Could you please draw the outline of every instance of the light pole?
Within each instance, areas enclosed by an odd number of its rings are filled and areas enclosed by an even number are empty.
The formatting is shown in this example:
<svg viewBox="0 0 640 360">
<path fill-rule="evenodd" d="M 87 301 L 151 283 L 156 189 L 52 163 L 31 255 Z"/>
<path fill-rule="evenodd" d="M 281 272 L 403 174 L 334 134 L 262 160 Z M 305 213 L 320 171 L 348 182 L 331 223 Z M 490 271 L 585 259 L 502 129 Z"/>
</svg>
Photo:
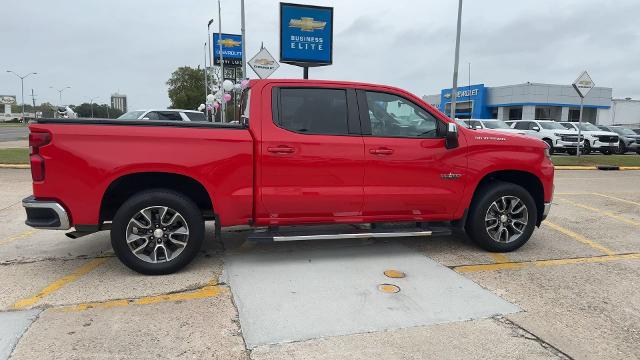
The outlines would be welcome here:
<svg viewBox="0 0 640 360">
<path fill-rule="evenodd" d="M 67 89 L 71 88 L 70 86 L 66 86 L 66 87 L 60 89 L 56 89 L 52 86 L 49 87 L 52 89 L 54 89 L 59 92 L 59 105 L 57 106 L 62 106 L 62 92 Z"/>
<path fill-rule="evenodd" d="M 221 13 L 221 0 L 218 0 L 219 20 L 219 36 L 218 40 L 219 50 L 220 72 L 220 83 L 219 85 L 222 89 L 222 84 L 224 81 L 224 66 L 223 62 L 222 43 L 222 36 Z M 221 99 L 221 122 L 225 123 L 225 114 L 226 108 L 224 98 L 224 94 L 223 95 L 223 99 Z M 223 92 L 224 93 L 224 89 Z"/>
<path fill-rule="evenodd" d="M 22 76 L 10 70 L 6 70 L 7 73 L 11 73 L 15 75 L 20 78 L 21 82 L 21 87 L 22 107 L 22 119 L 26 125 L 25 111 L 24 94 L 24 79 L 31 75 L 35 75 L 37 74 L 36 72 L 32 72 Z M 34 111 L 35 113 L 35 109 L 34 107 Z"/>
<path fill-rule="evenodd" d="M 457 29 L 455 51 L 454 67 L 453 78 L 453 84 L 451 96 L 451 112 L 450 117 L 455 120 L 456 109 L 457 87 L 458 74 L 459 56 L 460 43 L 461 25 L 462 4 L 462 0 L 459 0 L 458 12 L 457 21 Z"/>
<path fill-rule="evenodd" d="M 207 68 L 207 58 L 205 55 L 205 79 L 207 83 L 205 94 L 205 107 L 207 114 L 207 120 L 211 115 L 213 123 L 213 119 L 212 112 L 206 106 L 206 98 L 213 87 L 213 79 L 209 80 Z M 209 19 L 207 26 L 207 33 L 208 35 L 207 40 L 208 48 L 209 69 L 213 69 L 213 58 L 212 49 L 211 45 L 212 39 L 210 31 L 210 27 L 213 23 L 214 19 Z"/>
<path fill-rule="evenodd" d="M 246 53 L 245 49 L 246 45 L 245 30 L 245 11 L 244 0 L 241 0 L 241 26 L 242 48 L 242 76 L 243 78 L 247 78 L 246 65 Z"/>
<path fill-rule="evenodd" d="M 91 115 L 91 118 L 94 118 L 93 106 L 93 102 L 95 99 L 99 99 L 99 97 L 92 97 L 94 98 L 90 98 Z"/>
</svg>

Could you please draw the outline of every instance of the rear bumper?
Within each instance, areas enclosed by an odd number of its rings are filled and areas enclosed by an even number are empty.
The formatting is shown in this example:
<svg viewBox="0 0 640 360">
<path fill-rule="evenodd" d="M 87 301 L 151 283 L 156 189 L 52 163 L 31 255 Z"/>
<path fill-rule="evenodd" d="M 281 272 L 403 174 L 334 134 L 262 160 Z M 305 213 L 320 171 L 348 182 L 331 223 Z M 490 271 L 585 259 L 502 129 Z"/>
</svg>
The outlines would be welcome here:
<svg viewBox="0 0 640 360">
<path fill-rule="evenodd" d="M 36 228 L 43 229 L 66 230 L 70 228 L 69 216 L 63 206 L 56 201 L 44 200 L 36 200 L 34 196 L 30 196 L 22 200 L 22 203 L 27 215 L 26 225 Z"/>
</svg>

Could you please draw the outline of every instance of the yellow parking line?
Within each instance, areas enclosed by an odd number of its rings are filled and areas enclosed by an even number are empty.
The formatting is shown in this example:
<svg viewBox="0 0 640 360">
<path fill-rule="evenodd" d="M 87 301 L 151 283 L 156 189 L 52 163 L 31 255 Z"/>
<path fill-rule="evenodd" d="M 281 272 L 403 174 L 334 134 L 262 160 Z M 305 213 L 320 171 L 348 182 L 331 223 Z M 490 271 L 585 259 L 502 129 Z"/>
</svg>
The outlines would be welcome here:
<svg viewBox="0 0 640 360">
<path fill-rule="evenodd" d="M 453 268 L 457 273 L 465 273 L 498 270 L 507 270 L 554 266 L 565 265 L 591 263 L 600 263 L 621 260 L 640 259 L 640 253 L 630 253 L 632 254 L 612 255 L 608 255 L 593 257 L 589 257 L 562 259 L 540 260 L 520 262 L 493 264 L 467 265 L 458 266 Z"/>
<path fill-rule="evenodd" d="M 79 267 L 70 274 L 63 277 L 55 281 L 44 288 L 34 296 L 17 301 L 12 307 L 14 309 L 22 309 L 33 305 L 37 303 L 42 299 L 70 283 L 72 283 L 99 266 L 108 260 L 108 258 L 98 258 L 90 261 Z"/>
<path fill-rule="evenodd" d="M 595 195 L 611 199 L 617 200 L 623 202 L 640 206 L 640 202 L 636 202 L 612 196 L 603 194 L 601 193 L 592 193 L 590 194 Z"/>
<path fill-rule="evenodd" d="M 635 221 L 622 216 L 620 216 L 612 212 L 595 208 L 594 207 L 578 203 L 562 198 L 558 198 L 556 199 L 567 203 L 579 207 L 605 215 L 613 219 L 632 225 L 640 227 L 640 222 Z"/>
<path fill-rule="evenodd" d="M 499 253 L 489 253 L 488 256 L 492 258 L 492 260 L 496 263 L 505 263 L 510 262 L 510 259 L 505 255 L 507 254 Z"/>
<path fill-rule="evenodd" d="M 588 239 L 583 236 L 572 231 L 568 229 L 546 220 L 543 224 L 576 240 L 589 246 L 594 249 L 602 252 L 608 255 L 615 255 L 615 252 L 593 241 Z"/>
<path fill-rule="evenodd" d="M 69 306 L 65 306 L 55 309 L 66 312 L 78 312 L 93 309 L 105 309 L 119 307 L 125 307 L 131 305 L 145 305 L 165 302 L 194 300 L 215 297 L 227 290 L 225 287 L 214 285 L 207 285 L 194 291 L 185 292 L 162 295 L 148 296 L 136 299 L 121 299 L 98 302 L 85 303 Z"/>
<path fill-rule="evenodd" d="M 39 231 L 35 229 L 30 229 L 32 230 L 27 230 L 19 234 L 8 237 L 1 240 L 0 241 L 0 245 L 3 245 L 11 242 L 17 240 L 25 238 L 30 236 Z"/>
</svg>

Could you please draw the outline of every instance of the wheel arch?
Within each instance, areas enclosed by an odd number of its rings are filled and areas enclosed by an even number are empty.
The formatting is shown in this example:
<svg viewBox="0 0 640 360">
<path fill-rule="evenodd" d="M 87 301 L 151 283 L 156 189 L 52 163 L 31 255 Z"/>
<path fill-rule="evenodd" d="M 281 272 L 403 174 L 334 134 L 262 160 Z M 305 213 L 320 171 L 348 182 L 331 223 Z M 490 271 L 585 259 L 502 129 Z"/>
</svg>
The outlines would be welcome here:
<svg viewBox="0 0 640 360">
<path fill-rule="evenodd" d="M 113 180 L 106 189 L 102 197 L 100 205 L 100 222 L 112 220 L 116 212 L 125 201 L 133 195 L 141 191 L 156 188 L 161 188 L 176 191 L 188 197 L 194 201 L 203 214 L 203 216 L 206 220 L 214 218 L 213 205 L 213 201 L 209 193 L 203 184 L 194 178 L 185 175 L 168 172 L 138 172 L 123 175 Z"/>
<path fill-rule="evenodd" d="M 481 179 L 475 188 L 474 191 L 471 202 L 472 207 L 474 203 L 474 200 L 478 197 L 480 189 L 494 181 L 500 181 L 512 183 L 521 186 L 530 193 L 534 200 L 536 206 L 537 220 L 537 226 L 541 225 L 544 208 L 544 188 L 542 183 L 538 177 L 534 174 L 523 170 L 499 170 L 487 174 Z"/>
</svg>

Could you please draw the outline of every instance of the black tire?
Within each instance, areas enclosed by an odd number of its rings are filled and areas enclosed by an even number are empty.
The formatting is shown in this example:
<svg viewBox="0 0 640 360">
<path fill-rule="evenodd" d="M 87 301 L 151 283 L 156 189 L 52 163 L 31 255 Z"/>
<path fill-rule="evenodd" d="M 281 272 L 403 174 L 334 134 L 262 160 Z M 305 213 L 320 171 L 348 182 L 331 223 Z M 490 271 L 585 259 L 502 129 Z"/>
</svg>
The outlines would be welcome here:
<svg viewBox="0 0 640 360">
<path fill-rule="evenodd" d="M 609 149 L 604 149 L 599 151 L 604 155 L 611 155 L 612 153 L 613 152 Z"/>
<path fill-rule="evenodd" d="M 582 154 L 588 155 L 592 152 L 591 147 L 591 146 L 588 140 L 585 140 L 584 142 L 583 149 L 581 151 Z"/>
<path fill-rule="evenodd" d="M 178 271 L 190 263 L 200 250 L 204 237 L 205 230 L 204 221 L 200 210 L 192 200 L 181 194 L 167 189 L 154 189 L 141 192 L 128 199 L 118 210 L 112 222 L 111 237 L 111 243 L 115 253 L 122 263 L 131 269 L 142 274 L 153 275 L 169 274 Z M 141 210 L 156 206 L 167 207 L 176 211 L 185 220 L 188 230 L 188 238 L 184 247 L 178 255 L 168 261 L 154 263 L 145 261 L 134 254 L 127 243 L 127 230 L 130 220 Z M 150 246 L 154 245 L 149 239 Z M 165 249 L 165 257 L 168 257 Z"/>
<path fill-rule="evenodd" d="M 548 139 L 544 139 L 543 141 L 548 144 L 549 150 L 549 154 L 552 155 L 555 153 L 555 152 L 552 141 Z"/>
<path fill-rule="evenodd" d="M 573 156 L 577 155 L 577 151 L 574 149 L 569 149 L 567 150 L 566 150 L 568 154 Z"/>
<path fill-rule="evenodd" d="M 477 189 L 469 211 L 469 216 L 465 227 L 468 236 L 479 246 L 487 251 L 496 252 L 507 252 L 515 250 L 524 245 L 530 238 L 537 223 L 537 209 L 533 198 L 530 193 L 521 186 L 511 183 L 499 181 L 494 181 L 481 186 Z M 527 222 L 522 229 L 522 233 L 515 239 L 509 242 L 504 242 L 498 241 L 491 237 L 487 228 L 485 217 L 493 203 L 498 201 L 503 197 L 517 197 L 526 206 L 526 210 L 528 214 Z"/>
<path fill-rule="evenodd" d="M 627 152 L 627 148 L 625 143 L 621 141 L 620 140 L 619 146 L 617 150 L 617 153 L 623 155 L 621 154 L 625 154 Z"/>
</svg>

